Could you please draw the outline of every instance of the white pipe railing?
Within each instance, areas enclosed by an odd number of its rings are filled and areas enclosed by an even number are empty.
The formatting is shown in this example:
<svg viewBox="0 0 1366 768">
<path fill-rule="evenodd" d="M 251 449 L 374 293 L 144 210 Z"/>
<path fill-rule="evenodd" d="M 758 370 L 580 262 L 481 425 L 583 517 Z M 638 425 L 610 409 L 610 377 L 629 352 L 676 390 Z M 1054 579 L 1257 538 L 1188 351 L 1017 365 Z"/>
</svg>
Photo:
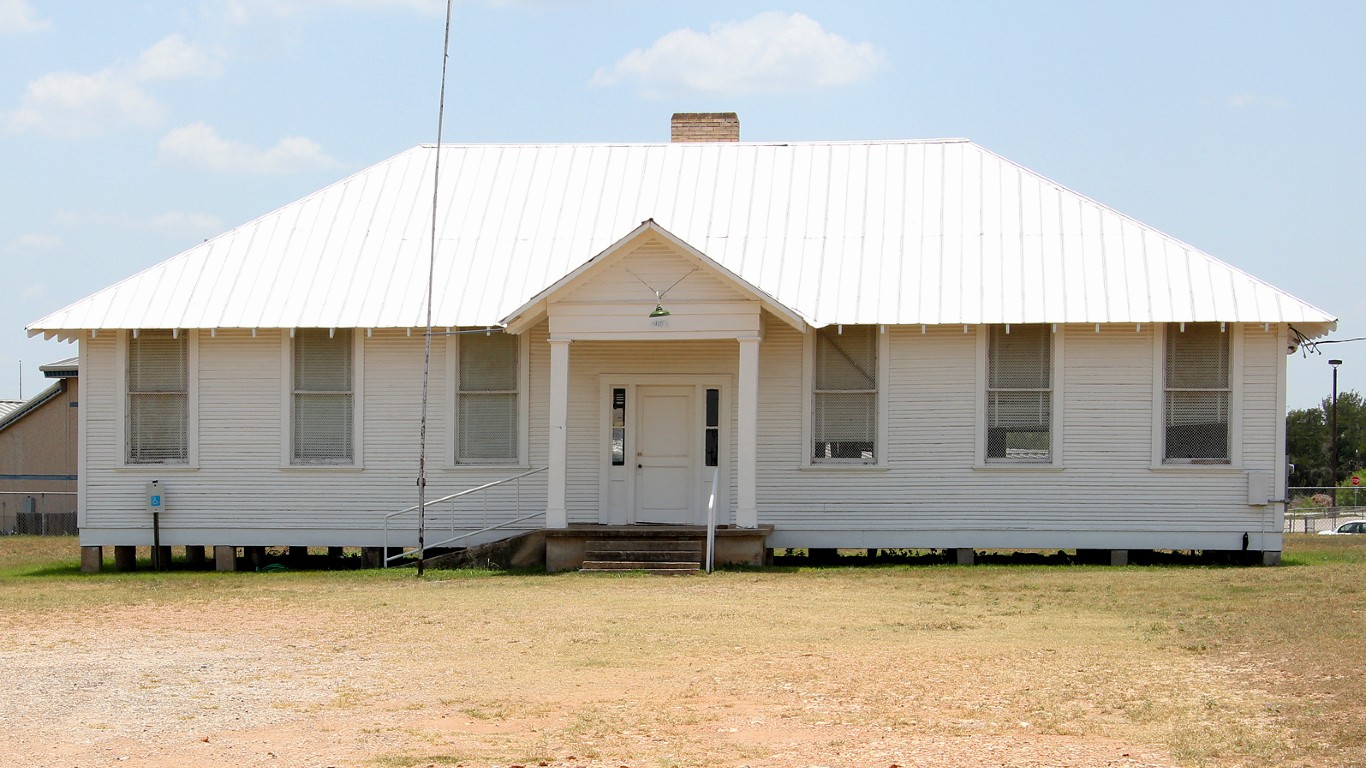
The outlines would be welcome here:
<svg viewBox="0 0 1366 768">
<path fill-rule="evenodd" d="M 455 532 L 455 500 L 472 494 L 481 492 L 510 483 L 516 482 L 516 511 L 521 512 L 520 479 L 545 471 L 547 467 L 541 467 L 425 502 L 424 508 L 429 508 L 437 504 L 450 502 L 451 532 Z M 528 520 L 544 514 L 544 510 L 492 525 L 487 525 L 477 530 L 427 545 L 419 554 L 420 557 L 426 548 L 436 548 L 450 543 Z M 390 562 L 411 555 L 413 550 L 406 549 L 395 555 L 389 556 L 390 540 L 389 536 L 391 520 L 402 515 L 417 512 L 418 505 L 411 506 L 384 516 L 384 547 L 383 566 L 387 568 Z M 482 521 L 487 523 L 487 494 L 483 498 L 481 513 Z"/>
<path fill-rule="evenodd" d="M 714 470 L 708 502 L 708 515 L 705 563 L 706 567 L 706 573 L 711 574 L 714 568 L 714 558 L 716 527 L 716 505 L 719 477 L 719 467 Z"/>
</svg>

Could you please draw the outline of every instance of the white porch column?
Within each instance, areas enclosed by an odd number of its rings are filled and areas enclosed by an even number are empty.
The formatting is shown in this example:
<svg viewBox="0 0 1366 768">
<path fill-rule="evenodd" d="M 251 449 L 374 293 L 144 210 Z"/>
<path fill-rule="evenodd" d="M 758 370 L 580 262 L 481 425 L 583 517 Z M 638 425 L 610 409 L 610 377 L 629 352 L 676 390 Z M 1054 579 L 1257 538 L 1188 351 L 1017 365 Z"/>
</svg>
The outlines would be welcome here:
<svg viewBox="0 0 1366 768">
<path fill-rule="evenodd" d="M 567 528 L 566 488 L 567 484 L 567 430 L 569 370 L 569 341 L 552 339 L 550 345 L 549 410 L 549 430 L 546 526 L 550 528 Z"/>
<path fill-rule="evenodd" d="M 742 528 L 754 528 L 758 526 L 757 507 L 757 422 L 759 387 L 759 338 L 739 338 L 739 374 L 737 407 L 737 491 L 736 525 Z"/>
</svg>

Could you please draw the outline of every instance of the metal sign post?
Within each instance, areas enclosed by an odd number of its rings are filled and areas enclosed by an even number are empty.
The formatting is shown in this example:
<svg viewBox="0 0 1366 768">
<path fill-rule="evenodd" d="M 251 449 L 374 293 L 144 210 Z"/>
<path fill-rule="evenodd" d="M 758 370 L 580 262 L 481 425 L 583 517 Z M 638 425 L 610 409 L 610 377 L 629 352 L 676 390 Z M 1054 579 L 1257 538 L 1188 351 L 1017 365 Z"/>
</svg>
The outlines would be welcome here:
<svg viewBox="0 0 1366 768">
<path fill-rule="evenodd" d="M 162 549 L 160 543 L 160 514 L 164 508 L 164 496 L 158 480 L 150 480 L 146 486 L 146 497 L 147 509 L 152 513 L 153 531 L 153 538 L 152 557 L 154 569 L 159 572 L 163 569 L 162 556 Z"/>
</svg>

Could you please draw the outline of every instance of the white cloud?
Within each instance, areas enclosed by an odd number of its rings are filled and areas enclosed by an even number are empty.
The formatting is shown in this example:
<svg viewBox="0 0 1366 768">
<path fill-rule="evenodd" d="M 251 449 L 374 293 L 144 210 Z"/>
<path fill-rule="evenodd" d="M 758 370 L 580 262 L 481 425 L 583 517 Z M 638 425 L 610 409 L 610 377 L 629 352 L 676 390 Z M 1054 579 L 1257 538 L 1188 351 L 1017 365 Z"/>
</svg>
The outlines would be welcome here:
<svg viewBox="0 0 1366 768">
<path fill-rule="evenodd" d="M 444 15 L 446 5 L 445 0 L 234 0 L 225 6 L 225 16 L 229 21 L 239 24 L 244 24 L 261 17 L 287 17 L 313 10 L 339 7 L 366 10 L 381 10 L 390 9 L 409 10 L 430 15 Z"/>
<path fill-rule="evenodd" d="M 14 253 L 28 254 L 45 251 L 51 251 L 61 246 L 63 242 L 61 238 L 57 236 L 43 233 L 26 233 L 17 236 L 7 244 L 7 250 Z"/>
<path fill-rule="evenodd" d="M 132 69 L 132 75 L 140 81 L 160 81 L 221 74 L 220 63 L 201 48 L 187 42 L 178 34 L 171 34 L 141 53 Z"/>
<path fill-rule="evenodd" d="M 285 137 L 270 149 L 260 150 L 243 143 L 221 138 L 212 127 L 203 123 L 194 123 L 171 131 L 161 141 L 158 148 L 158 161 L 167 165 L 234 174 L 280 174 L 319 170 L 339 166 L 338 162 L 323 152 L 319 144 L 305 137 Z"/>
<path fill-rule="evenodd" d="M 170 238 L 186 236 L 202 237 L 211 237 L 223 231 L 224 227 L 219 217 L 210 214 L 173 211 L 130 222 L 133 228 L 146 230 Z"/>
<path fill-rule="evenodd" d="M 1246 108 L 1267 107 L 1280 109 L 1288 106 L 1288 102 L 1282 98 L 1265 96 L 1253 93 L 1242 93 L 1230 97 L 1227 101 L 1229 105 L 1235 108 Z"/>
<path fill-rule="evenodd" d="M 143 88 L 143 83 L 214 74 L 219 68 L 215 58 L 173 33 L 142 52 L 133 64 L 113 66 L 94 73 L 54 72 L 43 75 L 29 83 L 18 108 L 3 115 L 4 123 L 12 133 L 32 132 L 63 138 L 76 138 L 100 135 L 112 128 L 125 126 L 154 127 L 164 122 L 167 109 Z"/>
<path fill-rule="evenodd" d="M 174 211 L 148 216 L 136 216 L 128 214 L 90 211 L 60 211 L 54 218 L 54 225 L 75 228 L 91 228 L 108 227 L 140 232 L 150 232 L 170 239 L 205 238 L 219 234 L 224 228 L 220 218 L 211 214 Z"/>
<path fill-rule="evenodd" d="M 66 138 L 96 136 L 115 125 L 154 126 L 164 120 L 165 108 L 135 84 L 112 70 L 106 70 L 92 75 L 64 72 L 48 73 L 29 83 L 18 109 L 5 115 L 9 130 L 16 132 L 35 132 Z"/>
<path fill-rule="evenodd" d="M 486 0 L 486 4 L 493 8 L 504 8 L 523 9 L 539 11 L 556 10 L 588 4 L 589 0 Z"/>
<path fill-rule="evenodd" d="M 49 28 L 51 24 L 50 20 L 38 18 L 26 0 L 0 0 L 0 33 L 15 32 L 30 32 L 39 31 Z"/>
<path fill-rule="evenodd" d="M 592 82 L 596 85 L 612 85 L 621 82 L 636 82 L 647 94 L 658 95 L 683 91 L 731 94 L 798 90 L 803 88 L 840 86 L 867 78 L 884 65 L 885 54 L 869 42 L 854 44 L 838 34 L 825 31 L 819 23 L 800 13 L 788 14 L 776 12 L 765 12 L 745 21 L 713 24 L 705 33 L 686 28 L 673 31 L 656 40 L 648 49 L 635 49 L 611 66 L 597 70 Z"/>
</svg>

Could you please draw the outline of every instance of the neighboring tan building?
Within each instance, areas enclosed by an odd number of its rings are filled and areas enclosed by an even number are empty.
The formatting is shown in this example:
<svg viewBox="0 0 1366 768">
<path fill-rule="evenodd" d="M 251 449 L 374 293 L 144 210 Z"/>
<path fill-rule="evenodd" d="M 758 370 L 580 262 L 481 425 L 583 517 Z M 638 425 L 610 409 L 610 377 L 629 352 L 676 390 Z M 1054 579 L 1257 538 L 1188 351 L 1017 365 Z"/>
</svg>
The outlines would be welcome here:
<svg viewBox="0 0 1366 768">
<path fill-rule="evenodd" d="M 79 397 L 78 362 L 73 358 L 40 367 L 45 376 L 56 381 L 32 399 L 23 401 L 0 416 L 0 533 L 76 533 Z"/>
</svg>

